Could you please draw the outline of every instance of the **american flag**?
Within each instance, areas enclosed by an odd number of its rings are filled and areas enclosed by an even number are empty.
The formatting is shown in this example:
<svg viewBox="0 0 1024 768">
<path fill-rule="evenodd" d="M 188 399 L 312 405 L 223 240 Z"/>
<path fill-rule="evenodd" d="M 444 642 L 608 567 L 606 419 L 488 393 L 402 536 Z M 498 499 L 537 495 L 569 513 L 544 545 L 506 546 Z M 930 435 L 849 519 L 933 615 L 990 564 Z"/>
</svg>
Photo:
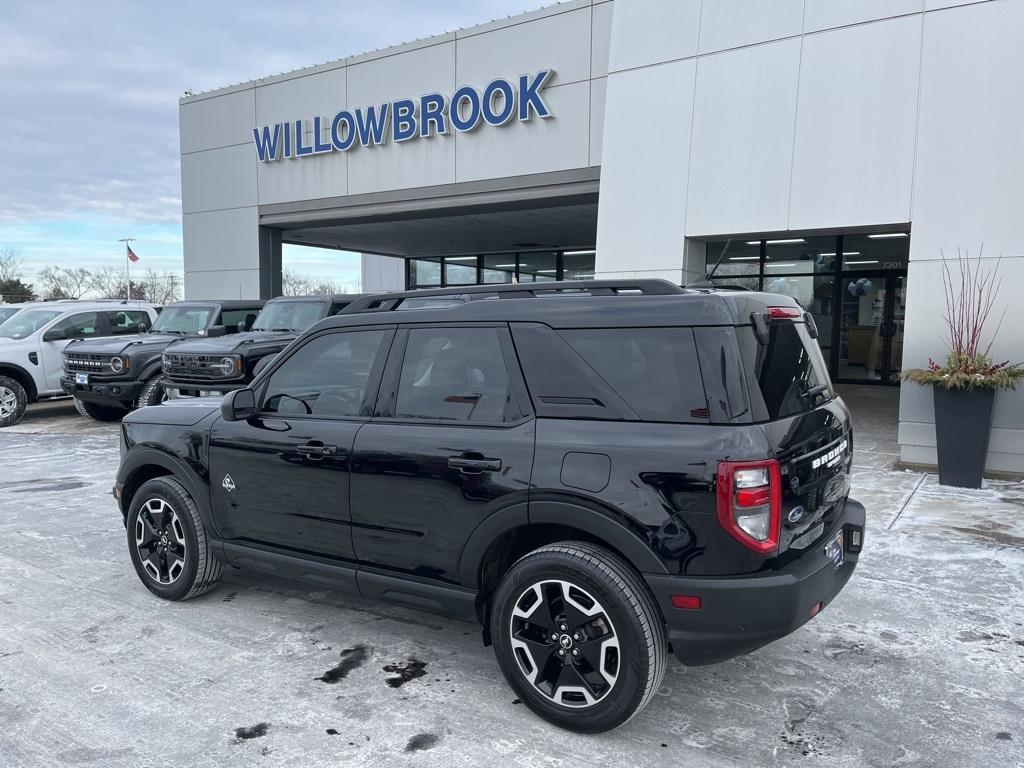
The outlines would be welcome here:
<svg viewBox="0 0 1024 768">
<path fill-rule="evenodd" d="M 139 258 L 133 251 L 130 246 L 131 245 L 126 244 L 127 252 L 127 258 L 133 263 L 138 262 Z"/>
</svg>

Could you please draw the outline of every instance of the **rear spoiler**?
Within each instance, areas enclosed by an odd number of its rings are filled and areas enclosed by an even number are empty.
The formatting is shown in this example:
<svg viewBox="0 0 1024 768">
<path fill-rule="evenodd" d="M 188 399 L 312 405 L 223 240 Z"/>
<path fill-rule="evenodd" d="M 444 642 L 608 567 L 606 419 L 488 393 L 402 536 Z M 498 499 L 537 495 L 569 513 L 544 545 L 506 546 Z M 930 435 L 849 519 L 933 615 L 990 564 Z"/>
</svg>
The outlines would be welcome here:
<svg viewBox="0 0 1024 768">
<path fill-rule="evenodd" d="M 768 312 L 751 312 L 751 321 L 758 341 L 763 347 L 768 344 L 770 336 L 769 323 L 783 321 L 803 321 L 811 338 L 818 339 L 818 330 L 812 314 L 795 307 L 768 307 Z"/>
</svg>

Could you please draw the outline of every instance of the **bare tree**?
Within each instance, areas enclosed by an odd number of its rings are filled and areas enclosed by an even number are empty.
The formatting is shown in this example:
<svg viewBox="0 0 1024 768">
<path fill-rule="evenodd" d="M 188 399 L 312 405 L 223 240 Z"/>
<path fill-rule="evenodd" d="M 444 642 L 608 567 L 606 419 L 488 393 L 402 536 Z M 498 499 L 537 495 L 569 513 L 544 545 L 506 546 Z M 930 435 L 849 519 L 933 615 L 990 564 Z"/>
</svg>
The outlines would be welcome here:
<svg viewBox="0 0 1024 768">
<path fill-rule="evenodd" d="M 12 249 L 5 249 L 0 252 L 0 282 L 5 282 L 19 280 L 22 278 L 22 267 L 23 261 L 19 256 L 17 252 Z"/>
<path fill-rule="evenodd" d="M 170 271 L 166 271 L 162 273 L 149 269 L 145 275 L 144 282 L 149 300 L 158 305 L 166 305 L 180 299 L 180 291 L 183 281 L 177 273 Z"/>
<path fill-rule="evenodd" d="M 290 269 L 285 269 L 282 274 L 282 294 L 288 296 L 336 294 L 349 292 L 345 286 L 321 276 L 303 274 Z"/>
<path fill-rule="evenodd" d="M 92 287 L 94 276 L 90 270 L 80 267 L 47 267 L 40 271 L 37 276 L 41 283 L 42 293 L 46 298 L 80 298 Z"/>
<path fill-rule="evenodd" d="M 103 298 L 142 300 L 148 300 L 148 285 L 142 281 L 132 280 L 130 294 L 127 289 L 124 272 L 118 268 L 108 266 L 98 269 L 93 273 L 90 287 Z"/>
</svg>

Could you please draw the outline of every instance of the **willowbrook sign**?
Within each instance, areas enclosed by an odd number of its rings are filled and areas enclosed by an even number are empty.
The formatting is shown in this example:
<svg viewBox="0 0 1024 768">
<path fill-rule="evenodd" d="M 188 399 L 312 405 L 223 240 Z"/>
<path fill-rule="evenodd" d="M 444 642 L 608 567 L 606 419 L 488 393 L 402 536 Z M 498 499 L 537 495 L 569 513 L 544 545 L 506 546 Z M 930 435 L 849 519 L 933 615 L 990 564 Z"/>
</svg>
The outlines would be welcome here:
<svg viewBox="0 0 1024 768">
<path fill-rule="evenodd" d="M 551 68 L 532 75 L 521 75 L 517 82 L 499 78 L 488 84 L 482 92 L 471 86 L 460 87 L 449 96 L 438 93 L 423 95 L 418 100 L 404 99 L 354 109 L 342 108 L 329 122 L 321 116 L 312 117 L 312 143 L 306 143 L 309 124 L 301 119 L 254 128 L 253 136 L 259 162 L 268 162 L 284 158 L 299 158 L 333 152 L 345 152 L 357 146 L 372 147 L 392 141 L 398 143 L 457 132 L 471 132 L 481 125 L 502 126 L 514 120 L 529 122 L 533 117 L 548 118 L 553 116 L 541 93 L 555 72 Z"/>
</svg>

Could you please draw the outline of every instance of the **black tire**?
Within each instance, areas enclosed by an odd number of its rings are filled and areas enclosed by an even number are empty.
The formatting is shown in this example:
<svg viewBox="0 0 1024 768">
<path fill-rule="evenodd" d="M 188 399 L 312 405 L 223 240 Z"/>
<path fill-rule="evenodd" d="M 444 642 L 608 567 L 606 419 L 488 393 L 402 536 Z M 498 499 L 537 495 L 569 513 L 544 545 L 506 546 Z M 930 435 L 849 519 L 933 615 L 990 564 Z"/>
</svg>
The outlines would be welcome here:
<svg viewBox="0 0 1024 768">
<path fill-rule="evenodd" d="M 142 407 L 155 405 L 159 405 L 167 399 L 166 392 L 161 376 L 157 375 L 148 380 L 141 391 L 137 403 L 137 407 Z"/>
<path fill-rule="evenodd" d="M 0 376 L 0 428 L 11 426 L 19 422 L 24 415 L 28 402 L 27 394 L 21 383 L 14 379 L 4 376 Z"/>
<path fill-rule="evenodd" d="M 123 416 L 127 414 L 127 409 L 120 407 L 104 406 L 79 399 L 74 397 L 74 403 L 76 410 L 80 415 L 88 417 L 101 422 L 112 422 L 120 420 Z"/>
<path fill-rule="evenodd" d="M 591 543 L 569 541 L 544 546 L 519 559 L 507 572 L 493 597 L 490 626 L 497 661 L 509 685 L 530 709 L 553 724 L 576 732 L 593 733 L 611 730 L 628 721 L 646 706 L 660 686 L 666 667 L 667 642 L 662 618 L 651 594 L 634 569 L 619 556 Z M 581 682 L 579 693 L 572 690 L 573 679 Z M 529 618 L 516 616 L 517 605 L 520 612 L 527 611 Z M 520 625 L 513 639 L 513 621 Z M 541 624 L 558 623 L 541 631 Z M 535 610 L 536 599 L 544 601 Z M 586 614 L 580 607 L 597 613 Z"/>
<path fill-rule="evenodd" d="M 175 478 L 166 476 L 152 479 L 144 483 L 133 496 L 127 519 L 127 541 L 132 562 L 141 581 L 154 594 L 166 600 L 179 601 L 193 598 L 212 589 L 219 580 L 222 572 L 222 563 L 213 556 L 206 531 L 195 503 L 184 486 Z M 152 546 L 139 543 L 139 539 L 152 541 Z M 166 543 L 163 553 L 158 551 L 162 541 Z M 163 578 L 165 566 L 174 562 L 173 566 L 166 568 L 167 578 Z M 179 541 L 184 548 L 183 554 L 177 547 Z"/>
</svg>

